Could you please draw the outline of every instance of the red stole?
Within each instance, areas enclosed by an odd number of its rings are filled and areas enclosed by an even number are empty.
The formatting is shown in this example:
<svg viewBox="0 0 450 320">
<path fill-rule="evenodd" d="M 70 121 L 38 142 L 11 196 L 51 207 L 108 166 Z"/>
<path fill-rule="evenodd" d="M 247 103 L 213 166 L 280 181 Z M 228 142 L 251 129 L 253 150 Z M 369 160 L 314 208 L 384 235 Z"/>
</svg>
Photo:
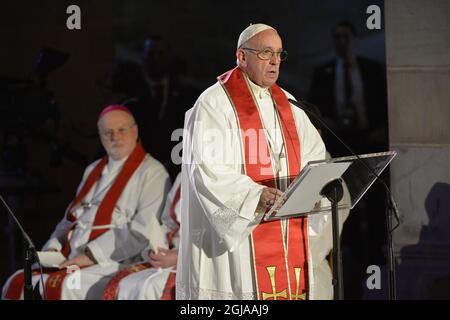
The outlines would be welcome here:
<svg viewBox="0 0 450 320">
<path fill-rule="evenodd" d="M 145 158 L 146 152 L 139 141 L 135 148 L 124 163 L 123 167 L 102 201 L 96 213 L 93 226 L 97 226 L 111 224 L 111 220 L 114 208 L 129 180 Z M 67 213 L 66 219 L 73 222 L 77 221 L 73 212 L 89 192 L 96 182 L 100 179 L 103 169 L 108 161 L 108 157 L 104 156 L 98 163 L 89 175 L 80 191 L 71 204 Z M 53 272 L 47 272 L 50 274 L 46 282 L 45 288 L 46 298 L 50 300 L 59 300 L 61 296 L 61 288 L 64 279 L 68 274 L 66 269 Z M 7 292 L 7 298 L 12 299 L 19 299 L 24 280 L 23 273 L 18 273 L 12 280 Z M 70 244 L 68 236 L 70 232 L 75 226 L 75 223 L 66 233 L 66 238 L 62 250 L 63 255 L 68 257 L 70 253 Z M 89 236 L 89 241 L 93 240 L 109 230 L 109 228 L 92 230 Z"/>
<path fill-rule="evenodd" d="M 23 272 L 18 272 L 11 280 L 8 287 L 5 297 L 6 298 L 10 300 L 19 300 L 21 295 L 24 288 L 24 272 L 22 271 Z M 40 273 L 39 270 L 32 270 L 32 276 L 38 275 Z"/>
<path fill-rule="evenodd" d="M 110 224 L 114 208 L 129 180 L 139 166 L 145 158 L 146 152 L 139 141 L 134 150 L 129 156 L 124 164 L 122 169 L 113 184 L 108 191 L 101 203 L 97 211 L 93 225 L 96 226 Z M 108 161 L 108 157 L 104 156 L 90 173 L 82 188 L 70 206 L 67 215 L 67 220 L 75 223 L 76 219 L 73 212 L 89 192 L 96 182 L 100 179 L 103 169 Z M 92 230 L 89 236 L 89 241 L 93 240 L 109 230 L 108 228 Z M 66 239 L 62 251 L 63 255 L 68 257 L 70 253 L 70 244 L 69 239 Z M 68 230 L 66 234 L 68 235 L 71 230 Z"/>
<path fill-rule="evenodd" d="M 124 269 L 115 274 L 113 278 L 110 280 L 105 288 L 101 298 L 101 300 L 116 300 L 118 292 L 119 284 L 122 279 L 134 273 L 154 267 L 152 265 L 149 261 L 144 263 L 139 263 L 132 266 Z M 175 283 L 176 275 L 174 272 L 170 272 L 161 296 L 159 300 L 175 300 Z"/>
<path fill-rule="evenodd" d="M 117 297 L 119 284 L 122 279 L 129 275 L 152 267 L 151 263 L 146 262 L 144 263 L 139 263 L 132 266 L 124 269 L 116 273 L 113 278 L 109 281 L 104 290 L 102 295 L 101 300 L 115 300 Z"/>
<path fill-rule="evenodd" d="M 286 236 L 283 230 L 282 221 L 261 222 L 254 230 L 251 235 L 253 250 L 253 257 L 258 299 L 271 299 L 275 300 L 286 299 L 306 299 L 308 288 L 307 218 L 299 218 L 287 219 L 287 244 L 284 240 Z M 258 108 L 242 71 L 237 67 L 218 77 L 219 81 L 227 94 L 234 109 L 239 126 L 241 130 L 243 151 L 245 158 L 245 173 L 255 181 L 273 187 L 273 182 L 277 178 L 274 173 L 271 162 L 267 164 L 261 163 L 260 155 L 264 155 L 266 159 L 270 159 L 269 146 L 265 137 L 257 139 L 258 143 L 256 157 L 254 151 L 255 147 L 245 137 L 246 130 L 256 130 L 258 136 L 263 133 L 263 124 Z M 275 83 L 270 89 L 280 120 L 285 143 L 288 168 L 288 176 L 297 176 L 301 170 L 300 151 L 300 143 L 291 107 L 284 93 Z"/>
</svg>

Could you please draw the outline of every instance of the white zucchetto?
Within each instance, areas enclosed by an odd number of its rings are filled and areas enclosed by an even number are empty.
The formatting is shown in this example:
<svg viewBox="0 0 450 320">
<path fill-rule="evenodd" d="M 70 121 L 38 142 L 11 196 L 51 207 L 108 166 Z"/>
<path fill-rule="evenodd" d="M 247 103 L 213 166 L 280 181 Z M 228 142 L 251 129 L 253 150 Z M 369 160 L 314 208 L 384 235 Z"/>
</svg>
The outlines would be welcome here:
<svg viewBox="0 0 450 320">
<path fill-rule="evenodd" d="M 256 35 L 261 32 L 270 29 L 275 30 L 274 28 L 268 25 L 259 23 L 257 24 L 250 24 L 246 29 L 242 31 L 239 37 L 237 45 L 237 48 L 240 48 L 243 44 Z"/>
</svg>

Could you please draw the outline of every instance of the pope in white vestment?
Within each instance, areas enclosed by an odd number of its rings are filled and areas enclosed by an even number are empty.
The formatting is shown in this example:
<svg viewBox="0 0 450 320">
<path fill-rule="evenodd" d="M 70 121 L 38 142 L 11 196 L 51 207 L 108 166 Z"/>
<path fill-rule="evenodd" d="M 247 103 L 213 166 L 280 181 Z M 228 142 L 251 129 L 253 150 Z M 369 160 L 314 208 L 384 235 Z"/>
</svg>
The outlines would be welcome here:
<svg viewBox="0 0 450 320">
<path fill-rule="evenodd" d="M 239 79 L 242 90 L 248 90 L 253 101 L 251 108 L 256 108 L 260 118 L 270 153 L 270 162 L 276 176 L 289 176 L 289 165 L 286 155 L 286 149 L 294 137 L 285 135 L 283 119 L 274 107 L 275 101 L 274 85 L 278 77 L 279 66 L 284 54 L 278 34 L 273 28 L 261 23 L 249 27 L 241 33 L 236 54 L 239 67 L 229 72 L 201 94 L 193 108 L 186 113 L 183 143 L 181 226 L 181 240 L 178 261 L 176 287 L 177 299 L 258 299 L 258 291 L 255 275 L 254 249 L 251 235 L 259 224 L 264 213 L 274 202 L 273 197 L 280 193 L 254 181 L 245 172 L 247 151 L 244 151 L 241 133 L 246 112 L 240 114 L 234 102 L 243 99 L 240 94 L 226 89 L 226 79 Z M 331 227 L 331 216 L 327 214 L 319 214 L 308 217 L 307 230 L 307 292 L 308 299 L 331 299 L 333 295 L 330 267 L 326 258 L 332 248 Z M 300 162 L 301 169 L 310 161 L 325 159 L 325 147 L 319 134 L 303 111 L 294 106 L 287 104 L 287 113 L 294 120 L 289 126 L 300 146 L 299 152 L 294 156 L 292 152 L 290 162 Z M 288 92 L 279 90 L 277 94 L 287 103 L 287 98 L 293 98 Z M 287 222 L 283 221 L 283 232 L 287 232 Z M 278 296 L 289 296 L 285 291 Z M 277 297 L 275 290 L 272 299 Z M 292 298 L 295 292 L 289 292 Z"/>
<path fill-rule="evenodd" d="M 108 106 L 101 114 L 98 121 L 100 137 L 107 153 L 105 157 L 92 163 L 86 170 L 77 192 L 77 197 L 69 207 L 65 215 L 45 245 L 43 251 L 58 251 L 63 253 L 67 260 L 60 265 L 63 274 L 68 266 L 75 265 L 79 267 L 78 271 L 53 279 L 48 283 L 52 273 L 43 274 L 47 299 L 99 299 L 105 286 L 114 273 L 121 269 L 122 264 L 139 259 L 142 251 L 149 247 L 155 249 L 161 245 L 164 234 L 158 219 L 164 206 L 166 194 L 170 187 L 170 179 L 163 165 L 144 151 L 138 140 L 137 127 L 130 112 L 122 106 Z M 22 288 L 13 288 L 22 271 L 18 271 L 15 275 L 11 276 L 3 288 L 3 298 L 23 298 Z M 58 283 L 59 279 L 63 279 L 57 291 L 47 292 L 48 287 Z M 32 277 L 33 287 L 39 282 L 41 277 L 37 274 Z M 42 283 L 38 286 L 43 296 Z"/>
</svg>

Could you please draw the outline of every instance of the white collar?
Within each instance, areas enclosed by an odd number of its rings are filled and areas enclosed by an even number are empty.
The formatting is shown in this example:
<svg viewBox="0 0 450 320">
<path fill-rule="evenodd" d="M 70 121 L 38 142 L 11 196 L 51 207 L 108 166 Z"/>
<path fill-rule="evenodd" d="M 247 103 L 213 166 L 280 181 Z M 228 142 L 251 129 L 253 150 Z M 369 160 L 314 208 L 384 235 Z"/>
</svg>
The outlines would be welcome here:
<svg viewBox="0 0 450 320">
<path fill-rule="evenodd" d="M 128 156 L 122 159 L 118 160 L 115 160 L 110 157 L 108 159 L 108 163 L 106 167 L 107 171 L 106 173 L 110 173 L 114 172 L 120 168 L 122 167 L 122 166 L 128 158 Z"/>
<path fill-rule="evenodd" d="M 248 79 L 248 83 L 250 84 L 250 88 L 252 91 L 255 97 L 262 99 L 267 96 L 270 96 L 271 94 L 269 88 L 265 88 L 258 85 L 251 81 L 249 77 L 244 73 L 247 79 Z"/>
</svg>

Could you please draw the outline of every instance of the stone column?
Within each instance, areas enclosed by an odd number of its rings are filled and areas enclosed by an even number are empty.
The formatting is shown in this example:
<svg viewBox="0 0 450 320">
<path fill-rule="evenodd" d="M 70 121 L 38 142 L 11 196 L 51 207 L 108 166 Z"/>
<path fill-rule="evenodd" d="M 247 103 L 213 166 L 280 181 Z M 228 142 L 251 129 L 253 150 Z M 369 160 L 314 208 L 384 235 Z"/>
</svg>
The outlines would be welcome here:
<svg viewBox="0 0 450 320">
<path fill-rule="evenodd" d="M 390 0 L 385 2 L 385 19 L 388 89 L 390 145 L 398 154 L 391 165 L 391 187 L 399 206 L 401 217 L 401 225 L 395 232 L 394 237 L 397 260 L 397 281 L 399 298 L 450 298 L 450 292 L 450 2 L 446 0 Z"/>
</svg>

